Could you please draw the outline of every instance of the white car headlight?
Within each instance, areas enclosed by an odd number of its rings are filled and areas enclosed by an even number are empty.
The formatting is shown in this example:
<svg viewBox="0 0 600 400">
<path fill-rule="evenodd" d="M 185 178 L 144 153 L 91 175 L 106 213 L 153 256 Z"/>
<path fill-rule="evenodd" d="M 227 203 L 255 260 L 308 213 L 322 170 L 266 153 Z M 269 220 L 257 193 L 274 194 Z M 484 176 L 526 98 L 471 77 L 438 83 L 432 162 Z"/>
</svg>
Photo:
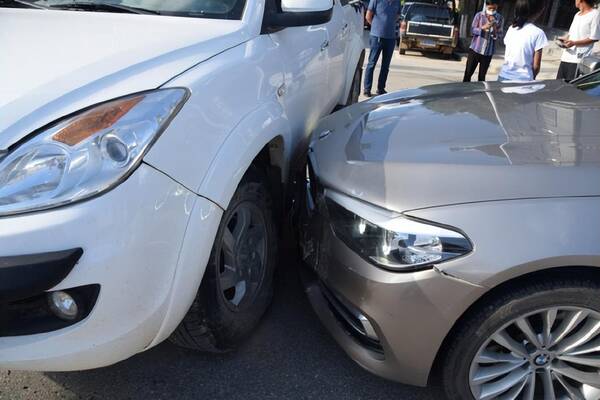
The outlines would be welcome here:
<svg viewBox="0 0 600 400">
<path fill-rule="evenodd" d="M 327 209 L 332 227 L 337 237 L 367 261 L 383 268 L 398 271 L 412 271 L 430 267 L 470 253 L 473 249 L 471 242 L 461 233 L 450 228 L 438 226 L 427 222 L 415 220 L 398 214 L 388 213 L 352 199 L 331 192 L 327 199 Z"/>
<path fill-rule="evenodd" d="M 140 163 L 144 155 L 183 105 L 188 96 L 187 89 L 175 88 L 141 93 L 101 104 L 67 118 L 36 134 L 9 152 L 0 163 L 0 215 L 8 215 L 50 208 L 82 200 L 111 189 L 127 178 Z"/>
</svg>

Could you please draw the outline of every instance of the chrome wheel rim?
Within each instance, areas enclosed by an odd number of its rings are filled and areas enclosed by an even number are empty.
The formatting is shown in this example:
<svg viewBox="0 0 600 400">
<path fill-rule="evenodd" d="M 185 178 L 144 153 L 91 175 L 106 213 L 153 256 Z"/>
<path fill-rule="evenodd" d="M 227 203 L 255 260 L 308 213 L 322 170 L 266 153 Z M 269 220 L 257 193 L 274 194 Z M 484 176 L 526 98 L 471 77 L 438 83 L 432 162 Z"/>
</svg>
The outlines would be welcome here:
<svg viewBox="0 0 600 400">
<path fill-rule="evenodd" d="M 596 400 L 600 399 L 600 313 L 585 308 L 575 307 L 554 307 L 536 311 L 513 320 L 497 331 L 482 345 L 471 364 L 469 378 L 471 391 L 475 399 L 481 400 L 498 399 L 506 400 L 561 399 Z"/>
<path fill-rule="evenodd" d="M 261 286 L 266 269 L 267 257 L 267 236 L 266 223 L 262 211 L 254 204 L 250 202 L 243 202 L 236 206 L 226 223 L 222 239 L 219 264 L 219 283 L 222 295 L 228 306 L 236 310 L 244 308 L 252 303 Z"/>
</svg>

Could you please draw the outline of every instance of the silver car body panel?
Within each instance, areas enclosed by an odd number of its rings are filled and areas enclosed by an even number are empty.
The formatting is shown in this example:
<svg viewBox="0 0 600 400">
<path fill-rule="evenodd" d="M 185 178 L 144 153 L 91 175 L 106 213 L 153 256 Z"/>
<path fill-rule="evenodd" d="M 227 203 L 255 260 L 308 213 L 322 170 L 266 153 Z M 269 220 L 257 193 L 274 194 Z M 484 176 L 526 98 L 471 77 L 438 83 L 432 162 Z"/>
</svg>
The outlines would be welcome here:
<svg viewBox="0 0 600 400">
<path fill-rule="evenodd" d="M 325 119 L 314 134 L 317 139 L 321 132 L 332 131 L 313 147 L 316 173 L 324 185 L 378 206 L 400 212 L 443 205 L 528 198 L 594 196 L 600 195 L 600 184 L 592 184 L 600 175 L 600 99 L 592 97 L 570 85 L 555 80 L 524 85 L 494 83 L 437 85 L 379 97 L 343 110 Z"/>
<path fill-rule="evenodd" d="M 533 272 L 552 268 L 569 267 L 600 267 L 600 197 L 587 197 L 585 198 L 567 198 L 533 199 L 458 205 L 413 211 L 408 214 L 412 216 L 460 227 L 475 245 L 474 251 L 466 257 L 438 265 L 440 270 L 470 282 L 491 288 L 511 279 Z M 589 180 L 590 186 L 600 186 L 600 175 Z"/>
<path fill-rule="evenodd" d="M 306 284 L 306 290 L 310 301 L 320 319 L 346 353 L 364 368 L 380 376 L 402 383 L 422 386 L 426 385 L 437 354 L 446 336 L 457 320 L 487 289 L 452 277 L 433 269 L 407 274 L 397 273 L 377 268 L 360 257 L 339 240 L 324 220 L 318 217 L 317 223 L 323 222 L 319 246 L 318 263 L 314 268 L 317 278 Z M 344 328 L 332 312 L 330 305 L 319 286 L 318 281 L 328 286 L 345 302 L 350 304 L 362 313 L 370 322 L 380 340 L 383 354 L 378 354 L 361 344 Z"/>
<path fill-rule="evenodd" d="M 561 81 L 521 84 L 490 83 L 439 85 L 389 94 L 342 110 L 323 120 L 314 134 L 309 155 L 311 167 L 307 198 L 306 216 L 301 227 L 304 259 L 317 277 L 308 287 L 307 293 L 320 318 L 346 352 L 363 367 L 383 377 L 410 384 L 425 385 L 444 340 L 460 317 L 485 294 L 502 283 L 525 274 L 560 267 L 600 267 L 600 100 Z M 366 261 L 337 238 L 330 225 L 325 196 L 330 190 L 354 198 L 341 205 L 358 215 L 377 215 L 388 218 L 404 215 L 459 229 L 473 244 L 473 252 L 424 271 L 403 273 L 384 270 Z M 326 295 L 329 291 L 339 296 L 340 302 L 367 318 L 377 335 L 383 356 L 378 358 L 362 341 L 360 334 L 347 329 Z"/>
</svg>

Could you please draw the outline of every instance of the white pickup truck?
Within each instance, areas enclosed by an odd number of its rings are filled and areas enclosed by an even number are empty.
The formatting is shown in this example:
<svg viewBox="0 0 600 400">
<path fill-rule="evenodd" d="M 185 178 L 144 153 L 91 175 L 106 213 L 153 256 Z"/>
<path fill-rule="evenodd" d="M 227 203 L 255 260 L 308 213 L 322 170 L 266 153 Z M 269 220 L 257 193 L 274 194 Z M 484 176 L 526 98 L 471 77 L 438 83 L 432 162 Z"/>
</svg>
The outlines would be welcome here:
<svg viewBox="0 0 600 400">
<path fill-rule="evenodd" d="M 362 70 L 362 11 L 345 0 L 0 0 L 0 368 L 35 370 L 77 370 L 109 365 L 149 348 L 170 337 L 180 345 L 199 350 L 227 351 L 248 335 L 270 303 L 277 244 L 277 218 L 284 210 L 285 190 L 296 153 L 302 152 L 317 121 L 337 107 L 357 101 Z"/>
</svg>

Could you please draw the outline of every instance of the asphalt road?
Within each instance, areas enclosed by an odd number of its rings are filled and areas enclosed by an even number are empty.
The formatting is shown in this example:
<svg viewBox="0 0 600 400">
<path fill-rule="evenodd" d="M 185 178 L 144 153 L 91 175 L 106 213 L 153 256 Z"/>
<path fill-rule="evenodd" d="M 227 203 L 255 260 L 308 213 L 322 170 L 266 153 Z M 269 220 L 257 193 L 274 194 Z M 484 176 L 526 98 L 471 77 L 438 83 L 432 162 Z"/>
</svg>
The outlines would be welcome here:
<svg viewBox="0 0 600 400">
<path fill-rule="evenodd" d="M 396 51 L 393 56 L 386 89 L 388 92 L 427 85 L 436 84 L 462 82 L 466 63 L 466 56 L 457 56 L 453 59 L 448 60 L 444 56 L 434 53 L 424 53 L 417 51 L 408 51 L 405 55 L 401 55 Z M 550 53 L 544 58 L 538 80 L 554 79 L 558 70 L 560 59 Z M 503 54 L 498 54 L 493 58 L 487 77 L 488 81 L 496 81 L 503 62 Z M 373 91 L 376 91 L 376 84 L 380 69 L 376 68 Z M 475 73 L 473 79 L 478 79 Z M 366 58 L 365 67 L 368 60 Z"/>
<path fill-rule="evenodd" d="M 245 399 L 376 399 L 427 400 L 436 398 L 432 390 L 410 387 L 387 381 L 371 375 L 352 362 L 329 336 L 312 310 L 304 293 L 297 273 L 298 261 L 288 244 L 281 257 L 282 262 L 277 272 L 274 302 L 257 330 L 237 352 L 218 356 L 194 353 L 177 347 L 167 342 L 114 366 L 89 371 L 62 373 L 35 373 L 0 370 L 0 399 L 46 400 L 61 399 Z"/>
</svg>

